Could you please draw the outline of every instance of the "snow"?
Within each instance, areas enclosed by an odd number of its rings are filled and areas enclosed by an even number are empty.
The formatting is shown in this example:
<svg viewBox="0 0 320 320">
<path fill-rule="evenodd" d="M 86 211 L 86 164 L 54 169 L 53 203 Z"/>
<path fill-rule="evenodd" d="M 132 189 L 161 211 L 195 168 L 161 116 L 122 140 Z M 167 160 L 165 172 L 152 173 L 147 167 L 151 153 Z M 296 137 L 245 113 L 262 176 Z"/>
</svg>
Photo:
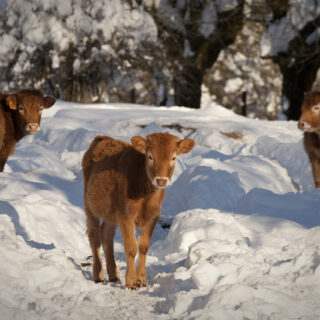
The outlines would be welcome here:
<svg viewBox="0 0 320 320">
<path fill-rule="evenodd" d="M 235 9 L 239 4 L 237 0 L 218 0 L 217 2 L 216 0 L 217 7 L 219 12 L 227 11 Z"/>
<path fill-rule="evenodd" d="M 228 79 L 226 83 L 225 90 L 226 93 L 230 93 L 239 92 L 241 88 L 245 84 L 242 82 L 244 82 L 241 78 L 237 77 L 237 78 Z"/>
<path fill-rule="evenodd" d="M 213 315 L 215 319 L 318 319 L 320 315 L 320 194 L 313 187 L 309 164 L 302 145 L 302 134 L 298 130 L 295 122 L 272 122 L 243 118 L 220 106 L 206 101 L 205 108 L 198 110 L 174 107 L 170 108 L 123 104 L 77 104 L 58 101 L 54 107 L 45 111 L 40 132 L 36 135 L 26 137 L 18 144 L 16 152 L 9 160 L 0 181 L 0 319 L 107 319 L 212 319 Z M 128 141 L 131 136 L 138 134 L 144 135 L 157 131 L 168 131 L 180 136 L 191 136 L 198 144 L 191 153 L 179 158 L 173 181 L 167 191 L 160 222 L 157 226 L 148 258 L 149 288 L 133 291 L 126 290 L 124 286 L 125 262 L 121 238 L 118 233 L 115 246 L 122 284 L 112 285 L 108 283 L 98 285 L 91 282 L 90 252 L 85 231 L 85 222 L 82 204 L 82 179 L 80 165 L 82 155 L 95 135 L 103 133 Z M 171 225 L 169 230 L 160 226 Z"/>
<path fill-rule="evenodd" d="M 273 56 L 280 52 L 285 52 L 288 50 L 290 41 L 296 36 L 296 31 L 291 24 L 289 17 L 285 17 L 270 25 L 266 33 L 264 33 L 261 42 L 261 56 L 266 57 Z"/>
<path fill-rule="evenodd" d="M 318 253 L 319 229 L 307 230 L 291 222 L 263 217 L 229 214 L 213 209 L 206 210 L 195 209 L 178 215 L 163 246 L 169 249 L 166 256 L 166 263 L 171 263 L 180 266 L 172 273 L 163 276 L 179 279 L 182 275 L 185 288 L 179 295 L 173 292 L 168 293 L 168 300 L 175 295 L 176 301 L 170 309 L 173 316 L 185 319 L 207 319 L 209 314 L 216 314 L 218 319 L 317 319 L 320 313 L 320 305 L 315 295 L 319 287 L 319 258 Z"/>
</svg>

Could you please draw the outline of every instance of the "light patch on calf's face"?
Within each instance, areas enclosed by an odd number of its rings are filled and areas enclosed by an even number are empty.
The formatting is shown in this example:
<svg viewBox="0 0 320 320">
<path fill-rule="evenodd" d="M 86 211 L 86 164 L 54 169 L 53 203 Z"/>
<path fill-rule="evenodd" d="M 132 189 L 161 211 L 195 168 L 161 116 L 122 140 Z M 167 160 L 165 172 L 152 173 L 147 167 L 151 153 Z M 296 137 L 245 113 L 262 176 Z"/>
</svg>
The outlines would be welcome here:
<svg viewBox="0 0 320 320">
<path fill-rule="evenodd" d="M 308 122 L 300 120 L 298 123 L 298 128 L 304 132 L 312 132 L 316 130 L 308 123 Z"/>
<path fill-rule="evenodd" d="M 310 107 L 303 106 L 301 116 L 298 123 L 298 128 L 304 132 L 320 132 L 320 104 L 317 104 Z"/>
<path fill-rule="evenodd" d="M 40 125 L 41 124 L 37 123 L 29 122 L 31 123 L 27 123 L 25 127 L 25 131 L 30 134 L 34 134 L 38 132 L 39 130 L 40 132 Z"/>
<path fill-rule="evenodd" d="M 155 186 L 155 187 L 160 189 L 164 189 L 170 184 L 171 180 L 170 178 L 161 176 L 156 176 L 152 181 L 153 186 Z M 163 185 L 162 183 L 163 180 Z"/>
<path fill-rule="evenodd" d="M 298 128 L 304 132 L 320 132 L 320 119 L 319 121 L 315 121 L 311 119 L 312 120 L 306 119 L 300 119 L 298 123 Z"/>
<path fill-rule="evenodd" d="M 311 109 L 313 113 L 319 115 L 320 111 L 320 104 L 315 104 L 317 105 L 314 105 Z"/>
</svg>

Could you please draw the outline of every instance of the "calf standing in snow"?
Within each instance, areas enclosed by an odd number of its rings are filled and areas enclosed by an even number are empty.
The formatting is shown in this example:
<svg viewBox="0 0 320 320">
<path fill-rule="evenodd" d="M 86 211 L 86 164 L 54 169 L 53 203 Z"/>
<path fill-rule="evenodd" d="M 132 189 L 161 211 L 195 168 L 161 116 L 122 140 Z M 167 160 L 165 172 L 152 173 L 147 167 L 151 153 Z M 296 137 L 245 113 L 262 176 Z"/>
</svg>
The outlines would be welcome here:
<svg viewBox="0 0 320 320">
<path fill-rule="evenodd" d="M 312 169 L 315 187 L 320 189 L 320 92 L 311 92 L 306 95 L 302 107 L 302 113 L 298 125 L 299 128 L 304 131 L 304 146 L 309 158 Z"/>
<path fill-rule="evenodd" d="M 49 108 L 55 103 L 55 99 L 52 97 L 44 97 L 39 91 L 31 90 L 25 90 L 12 94 L 0 94 L 0 171 L 3 171 L 6 162 L 8 158 L 14 151 L 16 143 L 26 135 L 36 133 L 40 128 L 41 113 L 44 108 Z"/>
<path fill-rule="evenodd" d="M 131 138 L 131 144 L 116 140 L 106 136 L 99 136 L 94 139 L 83 158 L 82 163 L 84 178 L 84 205 L 87 218 L 87 232 L 93 256 L 93 279 L 96 283 L 104 280 L 99 253 L 99 249 L 102 243 L 105 254 L 109 281 L 118 281 L 119 279 L 114 258 L 113 238 L 118 224 L 122 234 L 127 264 L 126 287 L 131 288 L 146 286 L 147 282 L 146 269 L 145 271 L 146 256 L 153 230 L 160 214 L 160 210 L 164 195 L 164 189 L 168 184 L 173 173 L 177 155 L 191 151 L 195 142 L 191 139 L 180 139 L 168 133 L 155 133 L 146 137 L 136 136 Z M 135 231 L 136 226 L 140 227 L 142 232 L 137 246 Z M 139 261 L 136 269 L 134 259 L 139 248 Z"/>
</svg>

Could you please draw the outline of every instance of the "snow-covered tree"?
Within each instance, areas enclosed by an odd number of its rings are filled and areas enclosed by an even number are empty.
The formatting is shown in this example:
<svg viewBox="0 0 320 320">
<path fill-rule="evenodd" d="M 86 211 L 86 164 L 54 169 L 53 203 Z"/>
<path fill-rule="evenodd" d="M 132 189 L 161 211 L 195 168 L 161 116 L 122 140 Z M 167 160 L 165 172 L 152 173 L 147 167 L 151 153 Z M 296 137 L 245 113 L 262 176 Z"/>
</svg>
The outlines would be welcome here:
<svg viewBox="0 0 320 320">
<path fill-rule="evenodd" d="M 9 0 L 6 9 L 1 13 L 0 38 L 2 45 L 0 51 L 0 87 L 5 90 L 18 87 L 32 86 L 46 88 L 67 100 L 85 101 L 104 100 L 159 104 L 172 104 L 199 107 L 204 72 L 212 66 L 222 49 L 232 43 L 242 24 L 242 0 L 175 1 L 171 0 L 152 1 L 124 0 L 31 0 L 27 2 L 23 0 Z"/>
<path fill-rule="evenodd" d="M 132 102 L 159 105 L 181 105 L 198 108 L 200 104 L 201 86 L 204 82 L 216 101 L 238 111 L 245 105 L 249 114 L 273 118 L 280 105 L 288 106 L 287 114 L 289 118 L 297 118 L 304 93 L 320 83 L 318 72 L 320 64 L 319 38 L 320 0 L 101 0 L 8 0 L 5 8 L 0 9 L 0 90 L 7 90 L 29 87 L 41 88 L 66 100 L 89 102 L 93 101 Z M 278 90 L 283 78 L 282 93 Z"/>
<path fill-rule="evenodd" d="M 282 80 L 281 73 L 278 66 L 269 59 L 262 59 L 260 51 L 260 42 L 264 27 L 261 22 L 251 19 L 247 19 L 244 23 L 242 30 L 238 33 L 234 43 L 221 52 L 218 59 L 211 69 L 206 73 L 205 79 L 205 83 L 209 90 L 213 99 L 238 113 L 248 116 L 272 119 L 276 118 L 280 107 L 281 99 L 281 90 Z"/>
<path fill-rule="evenodd" d="M 272 10 L 272 15 L 269 20 L 268 27 L 262 38 L 261 44 L 262 56 L 266 58 L 272 58 L 280 67 L 283 77 L 283 83 L 282 90 L 284 110 L 289 119 L 297 119 L 300 114 L 300 109 L 304 94 L 315 86 L 319 87 L 319 80 L 317 75 L 320 64 L 320 0 L 283 0 L 279 1 L 271 0 L 265 0 Z"/>
<path fill-rule="evenodd" d="M 1 47 L 0 52 L 0 85 L 2 90 L 7 90 L 19 87 L 41 87 L 51 91 L 67 100 L 86 101 L 106 100 L 119 101 L 130 101 L 148 103 L 157 103 L 158 96 L 157 92 L 166 71 L 163 65 L 159 66 L 161 51 L 157 50 L 157 27 L 153 19 L 147 12 L 124 1 L 114 0 L 74 0 L 70 1 L 60 0 L 9 0 L 5 10 L 1 13 L 0 34 Z"/>
</svg>

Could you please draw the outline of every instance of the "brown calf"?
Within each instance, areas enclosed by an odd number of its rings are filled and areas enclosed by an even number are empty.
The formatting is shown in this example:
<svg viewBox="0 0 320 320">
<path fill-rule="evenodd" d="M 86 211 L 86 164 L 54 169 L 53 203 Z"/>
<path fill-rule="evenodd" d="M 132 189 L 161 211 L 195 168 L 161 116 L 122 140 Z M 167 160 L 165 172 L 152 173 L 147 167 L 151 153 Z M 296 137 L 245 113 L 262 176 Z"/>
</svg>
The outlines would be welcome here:
<svg viewBox="0 0 320 320">
<path fill-rule="evenodd" d="M 320 92 L 311 92 L 306 95 L 302 107 L 302 112 L 298 124 L 299 129 L 304 130 L 304 146 L 309 158 L 312 169 L 315 187 L 318 188 L 320 187 Z"/>
<path fill-rule="evenodd" d="M 168 184 L 173 173 L 177 155 L 191 151 L 194 145 L 194 141 L 190 139 L 179 140 L 176 136 L 166 133 L 156 133 L 149 135 L 145 138 L 138 136 L 131 138 L 131 144 L 116 140 L 106 136 L 99 136 L 94 139 L 84 156 L 82 163 L 84 178 L 84 205 L 87 218 L 87 232 L 93 256 L 93 278 L 95 282 L 103 281 L 102 265 L 99 255 L 99 249 L 102 243 L 105 254 L 109 281 L 118 281 L 119 279 L 114 258 L 113 240 L 117 224 L 120 225 L 127 262 L 126 287 L 131 288 L 146 286 L 147 282 L 146 269 L 145 271 L 146 256 L 153 230 L 160 214 L 160 210 L 164 194 L 164 189 Z M 136 226 L 140 227 L 142 232 L 139 241 L 139 259 L 137 269 L 134 262 L 137 251 L 137 243 L 135 235 Z"/>
<path fill-rule="evenodd" d="M 55 103 L 55 99 L 52 97 L 44 97 L 39 91 L 31 90 L 24 90 L 19 92 L 11 94 L 0 94 L 0 171 L 3 171 L 6 162 L 8 158 L 14 151 L 16 143 L 26 135 L 36 133 L 40 128 L 41 113 L 44 108 L 49 108 Z"/>
</svg>

